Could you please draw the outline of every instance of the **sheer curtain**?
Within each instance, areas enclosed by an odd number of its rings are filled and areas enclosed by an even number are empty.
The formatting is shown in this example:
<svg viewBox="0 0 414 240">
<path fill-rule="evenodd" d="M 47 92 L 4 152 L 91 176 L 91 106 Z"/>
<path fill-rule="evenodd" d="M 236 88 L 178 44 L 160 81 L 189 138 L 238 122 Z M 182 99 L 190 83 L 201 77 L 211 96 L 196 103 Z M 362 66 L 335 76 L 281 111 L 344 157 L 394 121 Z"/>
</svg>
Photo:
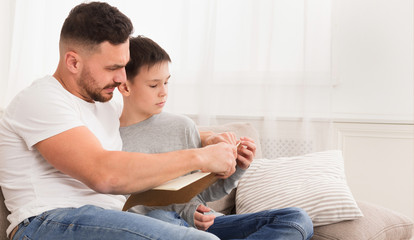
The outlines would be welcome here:
<svg viewBox="0 0 414 240">
<path fill-rule="evenodd" d="M 331 101 L 332 89 L 335 83 L 332 77 L 331 54 L 331 37 L 332 21 L 330 0 L 201 0 L 197 1 L 185 0 L 156 0 L 152 1 L 134 0 L 106 1 L 117 7 L 132 19 L 135 30 L 134 35 L 144 35 L 158 42 L 172 57 L 169 101 L 165 110 L 191 116 L 200 125 L 216 124 L 227 121 L 251 121 L 261 134 L 264 154 L 268 157 L 291 155 L 330 148 L 332 140 L 330 135 Z M 46 74 L 52 74 L 56 66 L 58 57 L 58 41 L 60 28 L 70 9 L 81 1 L 64 1 L 42 0 L 34 2 L 29 0 L 16 0 L 13 21 L 9 71 L 1 83 L 2 98 L 1 107 L 4 107 L 17 92 L 36 78 Z"/>
<path fill-rule="evenodd" d="M 0 47 L 2 62 L 6 63 L 0 77 L 0 108 L 5 108 L 15 95 L 34 80 L 48 74 L 53 74 L 57 66 L 59 56 L 58 47 L 58 42 L 61 25 L 72 7 L 82 1 L 63 1 L 41 0 L 32 1 L 28 0 L 4 0 L 4 5 L 11 7 L 8 9 L 3 9 L 2 11 L 10 10 L 9 18 L 2 22 L 2 26 L 7 25 L 11 30 L 4 36 Z"/>
</svg>

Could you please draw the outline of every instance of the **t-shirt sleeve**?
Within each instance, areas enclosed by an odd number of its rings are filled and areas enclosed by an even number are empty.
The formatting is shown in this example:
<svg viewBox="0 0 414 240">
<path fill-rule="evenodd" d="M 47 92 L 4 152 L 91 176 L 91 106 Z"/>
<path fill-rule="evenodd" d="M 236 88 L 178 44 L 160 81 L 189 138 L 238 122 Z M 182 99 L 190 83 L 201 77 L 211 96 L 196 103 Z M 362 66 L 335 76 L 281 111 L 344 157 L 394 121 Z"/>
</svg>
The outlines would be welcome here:
<svg viewBox="0 0 414 240">
<path fill-rule="evenodd" d="M 237 166 L 236 169 L 235 173 L 228 178 L 226 179 L 219 179 L 199 194 L 199 197 L 205 201 L 205 202 L 209 202 L 218 200 L 229 194 L 233 189 L 237 187 L 238 181 L 246 171 L 242 169 Z"/>
<path fill-rule="evenodd" d="M 58 89 L 51 87 L 45 87 L 42 89 L 37 89 L 37 91 L 27 91 L 20 95 L 10 104 L 10 119 L 9 123 L 16 133 L 23 138 L 28 148 L 31 149 L 36 143 L 75 127 L 84 125 L 79 118 L 79 112 L 75 103 L 69 94 L 64 94 Z"/>
<path fill-rule="evenodd" d="M 201 148 L 202 147 L 200 135 L 198 129 L 196 125 L 190 118 L 186 117 L 185 116 L 186 121 L 183 121 L 187 124 L 186 129 L 188 129 L 187 136 L 186 135 L 187 141 L 187 149 L 197 148 Z"/>
</svg>

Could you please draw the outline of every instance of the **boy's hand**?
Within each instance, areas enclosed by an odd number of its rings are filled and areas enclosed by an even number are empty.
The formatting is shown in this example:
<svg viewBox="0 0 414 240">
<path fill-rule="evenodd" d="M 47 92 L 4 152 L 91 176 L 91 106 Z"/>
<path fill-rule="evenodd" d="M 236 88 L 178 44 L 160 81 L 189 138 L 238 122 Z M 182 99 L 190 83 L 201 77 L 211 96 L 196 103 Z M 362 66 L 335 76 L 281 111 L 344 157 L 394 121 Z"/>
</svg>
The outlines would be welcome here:
<svg viewBox="0 0 414 240">
<path fill-rule="evenodd" d="M 253 160 L 254 157 L 256 152 L 256 146 L 254 140 L 251 139 L 247 137 L 243 137 L 240 139 L 240 143 L 237 149 L 237 165 L 242 169 L 247 169 L 250 165 Z"/>
<path fill-rule="evenodd" d="M 203 214 L 206 213 L 210 212 L 211 209 L 203 205 L 199 205 L 197 208 L 195 213 L 194 214 L 194 224 L 197 229 L 205 231 L 206 230 L 214 223 L 214 220 L 216 216 L 212 214 L 208 215 Z"/>
</svg>

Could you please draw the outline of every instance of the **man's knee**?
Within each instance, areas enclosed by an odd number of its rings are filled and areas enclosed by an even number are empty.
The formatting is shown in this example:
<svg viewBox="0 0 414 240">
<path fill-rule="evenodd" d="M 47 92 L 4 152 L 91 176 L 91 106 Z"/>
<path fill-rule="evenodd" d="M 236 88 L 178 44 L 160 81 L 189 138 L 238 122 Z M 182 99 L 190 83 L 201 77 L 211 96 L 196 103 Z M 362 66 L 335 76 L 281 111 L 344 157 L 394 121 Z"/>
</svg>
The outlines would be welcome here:
<svg viewBox="0 0 414 240">
<path fill-rule="evenodd" d="M 199 230 L 198 230 L 194 228 L 190 227 L 187 229 L 191 232 L 189 238 L 185 238 L 188 239 L 206 240 L 221 240 L 216 236 L 214 234 Z"/>
</svg>

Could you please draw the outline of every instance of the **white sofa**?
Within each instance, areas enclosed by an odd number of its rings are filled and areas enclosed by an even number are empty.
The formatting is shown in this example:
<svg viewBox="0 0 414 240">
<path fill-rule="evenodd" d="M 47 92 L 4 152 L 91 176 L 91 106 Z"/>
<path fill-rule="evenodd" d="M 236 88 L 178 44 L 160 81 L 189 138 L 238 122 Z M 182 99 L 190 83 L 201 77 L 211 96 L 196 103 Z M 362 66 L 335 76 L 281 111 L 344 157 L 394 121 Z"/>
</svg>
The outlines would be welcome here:
<svg viewBox="0 0 414 240">
<path fill-rule="evenodd" d="M 412 239 L 413 223 L 410 219 L 403 215 L 392 211 L 388 209 L 365 202 L 358 202 L 358 206 L 362 210 L 364 217 L 355 220 L 336 223 L 323 226 L 315 227 L 313 240 L 363 240 L 367 239 L 374 240 L 395 240 Z M 256 159 L 261 157 L 260 137 L 250 123 L 231 123 L 218 126 L 200 127 L 201 130 L 209 130 L 217 132 L 232 131 L 238 136 L 248 136 L 254 139 L 257 144 L 257 150 Z M 209 206 L 218 211 L 228 214 L 235 213 L 235 203 L 236 189 L 228 196 L 218 201 L 209 203 Z M 4 204 L 4 200 L 2 192 L 0 190 L 0 240 L 7 240 L 6 229 L 9 224 L 6 218 L 9 213 Z M 0 114 L 1 117 L 1 109 Z"/>
</svg>

